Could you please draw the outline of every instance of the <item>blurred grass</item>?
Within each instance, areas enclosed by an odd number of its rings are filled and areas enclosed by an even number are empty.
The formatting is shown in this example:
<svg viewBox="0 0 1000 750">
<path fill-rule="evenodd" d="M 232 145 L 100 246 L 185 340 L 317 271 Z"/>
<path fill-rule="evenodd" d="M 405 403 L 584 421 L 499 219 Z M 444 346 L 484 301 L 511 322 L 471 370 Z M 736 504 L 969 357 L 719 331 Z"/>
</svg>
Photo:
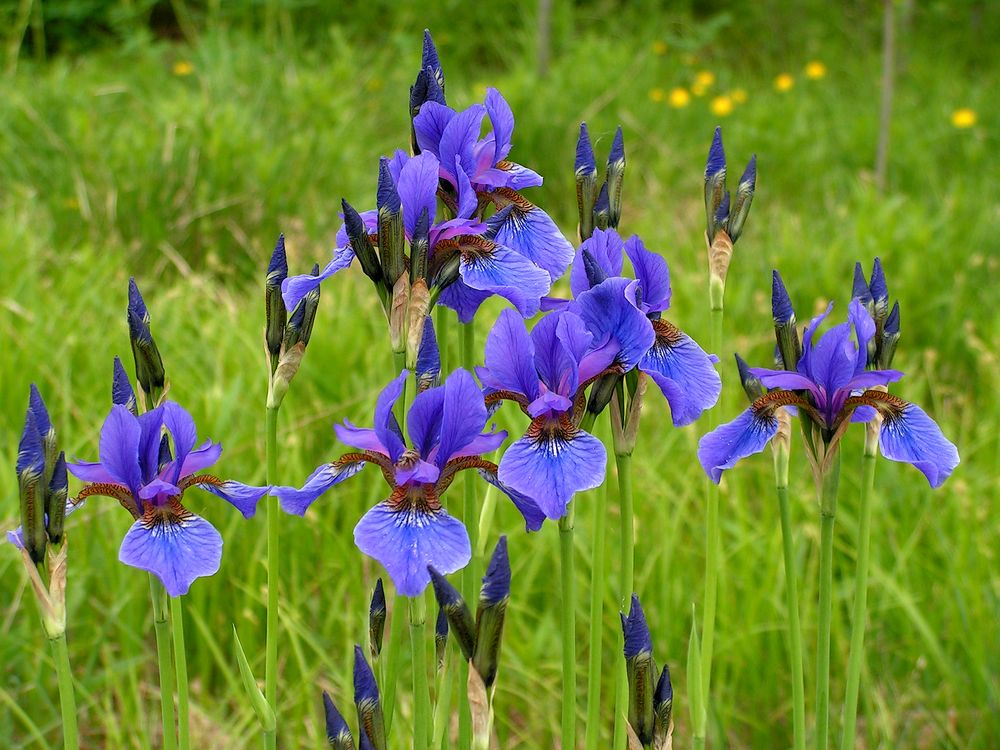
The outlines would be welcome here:
<svg viewBox="0 0 1000 750">
<path fill-rule="evenodd" d="M 989 190 L 1000 177 L 996 52 L 980 39 L 998 20 L 959 13 L 945 30 L 939 6 L 917 12 L 902 44 L 886 194 L 876 192 L 870 173 L 877 134 L 878 22 L 855 6 L 837 13 L 811 2 L 787 17 L 796 30 L 762 34 L 781 4 L 696 21 L 647 3 L 617 15 L 602 4 L 558 6 L 549 76 L 533 73 L 533 4 L 524 2 L 518 20 L 501 29 L 492 13 L 445 2 L 429 14 L 401 8 L 389 28 L 375 23 L 385 4 L 371 3 L 338 20 L 277 3 L 274 27 L 253 17 L 205 25 L 192 44 L 142 37 L 37 64 L 22 57 L 16 75 L 0 82 L 0 464 L 13 467 L 29 381 L 39 383 L 69 456 L 92 457 L 109 398 L 111 357 L 129 353 L 124 313 L 126 277 L 135 274 L 145 294 L 176 397 L 192 411 L 202 433 L 226 444 L 221 474 L 262 482 L 264 376 L 260 279 L 276 234 L 285 231 L 293 267 L 300 270 L 329 256 L 341 195 L 360 208 L 373 204 L 377 156 L 407 143 L 406 92 L 419 58 L 420 28 L 430 24 L 443 56 L 450 103 L 463 107 L 498 85 L 517 114 L 514 156 L 547 176 L 531 196 L 573 232 L 572 152 L 579 120 L 587 119 L 600 154 L 621 122 L 629 156 L 624 231 L 639 233 L 672 264 L 674 322 L 707 341 L 700 173 L 713 126 L 722 121 L 733 174 L 755 150 L 760 170 L 757 199 L 729 278 L 724 375 L 732 386 L 731 350 L 759 363 L 770 360 L 769 272 L 778 267 L 804 319 L 830 299 L 846 304 L 853 262 L 881 255 L 903 314 L 899 394 L 923 404 L 960 448 L 963 463 L 945 487 L 933 493 L 913 469 L 880 461 L 860 745 L 905 748 L 990 748 L 1000 734 L 998 530 L 997 352 L 1000 210 Z M 324 497 L 306 519 L 284 518 L 281 706 L 286 748 L 322 745 L 320 689 L 349 706 L 351 645 L 365 637 L 367 594 L 381 569 L 354 549 L 349 530 L 382 490 L 374 475 Z M 719 603 L 714 730 L 734 748 L 783 747 L 790 735 L 780 544 L 767 459 L 748 461 L 723 484 L 724 576 Z M 117 563 L 117 547 L 130 519 L 113 504 L 95 500 L 71 523 L 70 641 L 87 746 L 158 747 L 155 666 L 144 575 Z M 683 667 L 690 603 L 701 599 L 704 479 L 694 457 L 699 428 L 671 429 L 659 396 L 651 398 L 636 459 L 637 577 L 660 660 L 674 667 L 679 742 L 687 733 Z M 254 747 L 254 715 L 242 701 L 229 635 L 232 621 L 262 674 L 264 519 L 244 520 L 206 495 L 190 495 L 189 506 L 218 526 L 227 540 L 221 573 L 194 585 L 187 605 L 194 735 L 204 747 Z M 339 277 L 325 287 L 314 341 L 280 417 L 281 481 L 295 483 L 338 450 L 328 425 L 343 418 L 369 424 L 373 399 L 392 371 L 380 311 L 359 276 Z M 496 705 L 502 747 L 555 747 L 560 676 L 554 530 L 526 537 L 510 504 L 500 505 L 496 530 L 509 533 L 515 584 Z M 16 556 L 0 554 L 0 735 L 9 747 L 55 747 L 59 737 L 55 677 Z M 834 705 L 843 692 L 853 565 L 859 435 L 847 440 L 836 552 Z M 805 462 L 794 482 L 810 684 L 818 529 Z M 690 86 L 702 69 L 715 73 L 714 86 L 680 110 L 653 92 Z M 0 474 L 0 528 L 16 525 L 16 483 L 11 469 Z M 748 95 L 727 118 L 711 114 L 711 99 L 738 88 Z M 586 494 L 579 515 L 581 576 L 588 575 Z M 959 106 L 975 109 L 980 124 L 960 131 L 948 119 Z M 614 663 L 614 602 L 606 606 L 606 670 Z M 743 408 L 740 389 L 726 387 L 722 416 Z M 411 711 L 405 690 L 395 745 L 402 746 Z M 826 63 L 826 77 L 809 81 L 802 70 L 813 58 Z M 490 302 L 479 320 L 480 342 L 500 306 Z M 792 90 L 778 94 L 772 80 L 781 72 L 795 76 Z M 501 426 L 524 429 L 516 413 L 504 411 Z"/>
</svg>

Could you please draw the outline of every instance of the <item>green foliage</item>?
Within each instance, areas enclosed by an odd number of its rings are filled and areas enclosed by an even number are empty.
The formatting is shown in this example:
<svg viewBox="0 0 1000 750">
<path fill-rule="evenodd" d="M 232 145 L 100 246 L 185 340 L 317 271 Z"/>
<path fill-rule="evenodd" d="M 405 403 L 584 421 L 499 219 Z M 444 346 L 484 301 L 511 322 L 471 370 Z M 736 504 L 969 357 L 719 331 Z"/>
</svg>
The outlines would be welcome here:
<svg viewBox="0 0 1000 750">
<path fill-rule="evenodd" d="M 122 32 L 124 42 L 38 66 L 23 57 L 0 102 L 0 467 L 0 529 L 16 525 L 14 463 L 29 381 L 39 383 L 69 457 L 92 458 L 109 401 L 112 355 L 127 357 L 126 282 L 134 274 L 144 292 L 175 397 L 190 409 L 203 433 L 226 444 L 220 474 L 263 482 L 263 275 L 276 236 L 285 231 L 293 274 L 329 258 L 342 195 L 360 209 L 374 204 L 377 157 L 407 143 L 406 93 L 419 57 L 420 29 L 431 26 L 444 60 L 450 100 L 460 107 L 480 98 L 487 83 L 503 90 L 517 115 L 514 156 L 547 177 L 531 195 L 573 233 L 573 152 L 579 120 L 587 119 L 600 162 L 621 122 L 628 158 L 623 231 L 639 233 L 672 264 L 675 323 L 708 341 L 700 175 L 716 117 L 708 106 L 713 96 L 741 88 L 748 96 L 723 123 L 732 174 L 756 151 L 760 172 L 754 207 L 729 272 L 726 338 L 750 363 L 769 363 L 773 347 L 768 298 L 770 268 L 779 267 L 804 321 L 833 294 L 842 310 L 849 295 L 853 262 L 880 254 L 903 312 L 899 393 L 925 405 L 961 449 L 963 464 L 936 494 L 912 468 L 879 461 L 876 482 L 868 655 L 861 686 L 861 732 L 895 747 L 987 748 L 1000 731 L 995 625 L 1000 612 L 993 571 L 998 546 L 996 361 L 999 215 L 990 191 L 1000 175 L 996 50 L 942 3 L 917 13 L 903 35 L 886 194 L 877 193 L 870 178 L 878 126 L 878 24 L 816 2 L 803 6 L 801 22 L 773 29 L 767 4 L 735 3 L 715 29 L 651 2 L 611 16 L 609 2 L 557 7 L 549 76 L 535 75 L 535 4 L 524 0 L 505 9 L 450 1 L 420 12 L 382 2 L 352 5 L 333 17 L 326 4 L 288 1 L 223 11 L 230 4 L 173 3 L 189 10 L 199 36 L 193 47 Z M 382 490 L 375 476 L 338 488 L 301 519 L 283 519 L 281 689 L 282 747 L 322 745 L 320 688 L 349 704 L 352 644 L 365 636 L 368 596 L 380 569 L 353 548 L 350 529 Z M 778 747 L 791 735 L 780 533 L 767 457 L 728 476 L 722 495 L 723 563 L 729 573 L 719 595 L 712 722 L 738 747 Z M 68 636 L 81 711 L 80 734 L 87 746 L 142 747 L 157 722 L 155 659 L 145 576 L 116 562 L 129 514 L 97 498 L 69 522 Z M 694 458 L 700 428 L 671 429 L 659 396 L 652 396 L 634 459 L 637 530 L 636 577 L 655 638 L 684 697 L 689 604 L 701 591 L 704 477 Z M 256 721 L 232 664 L 231 623 L 237 623 L 255 673 L 263 674 L 264 518 L 246 521 L 212 496 L 191 493 L 189 507 L 218 526 L 227 542 L 220 574 L 195 583 L 186 606 L 195 745 L 234 748 L 254 746 Z M 280 481 L 296 485 L 320 462 L 339 454 L 328 425 L 345 417 L 364 425 L 391 366 L 381 308 L 356 269 L 327 283 L 307 357 L 280 414 Z M 509 534 L 513 581 L 496 723 L 504 746 L 551 747 L 558 730 L 559 674 L 555 527 L 527 537 L 510 503 L 498 505 L 496 529 Z M 4 547 L 0 556 L 0 734 L 10 747 L 57 745 L 59 716 L 53 670 L 43 649 L 17 557 Z M 847 439 L 835 555 L 833 653 L 835 731 L 846 661 L 861 441 Z M 815 624 L 818 524 L 808 472 L 791 475 L 807 650 Z M 691 85 L 700 69 L 716 74 L 707 96 L 675 110 L 653 92 Z M 727 350 L 723 418 L 745 403 Z M 605 675 L 614 675 L 613 604 L 607 602 Z M 976 110 L 980 126 L 953 129 L 948 116 L 962 105 Z M 45 10 L 120 9 L 121 4 L 48 1 Z M 811 58 L 826 63 L 827 77 L 811 81 L 800 73 Z M 790 92 L 775 92 L 772 78 L 785 71 L 797 78 Z M 491 301 L 480 316 L 480 339 L 501 305 Z M 519 415 L 503 410 L 500 426 L 523 429 Z M 687 708 L 677 708 L 677 738 L 687 736 Z M 980 28 L 997 28 L 996 14 L 981 10 Z M 589 553 L 582 547 L 578 574 L 588 577 Z M 397 739 L 413 718 L 404 704 Z"/>
</svg>

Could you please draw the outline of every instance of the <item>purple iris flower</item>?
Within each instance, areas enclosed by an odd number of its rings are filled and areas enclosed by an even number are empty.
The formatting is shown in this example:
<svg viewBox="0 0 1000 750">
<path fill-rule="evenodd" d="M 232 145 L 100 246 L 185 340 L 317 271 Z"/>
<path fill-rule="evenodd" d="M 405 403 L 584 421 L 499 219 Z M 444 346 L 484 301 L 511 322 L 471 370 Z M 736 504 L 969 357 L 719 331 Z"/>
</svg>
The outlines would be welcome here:
<svg viewBox="0 0 1000 750">
<path fill-rule="evenodd" d="M 484 432 L 488 416 L 482 393 L 469 372 L 456 369 L 441 386 L 430 388 L 416 395 L 405 419 L 410 441 L 409 448 L 392 409 L 402 393 L 408 374 L 405 370 L 380 393 L 375 410 L 374 428 L 358 428 L 348 422 L 334 427 L 340 441 L 359 450 L 314 470 L 301 489 L 277 486 L 273 491 L 286 512 L 301 516 L 320 495 L 360 471 L 367 462 L 377 465 L 392 490 L 389 497 L 368 511 L 355 527 L 354 536 L 358 549 L 382 563 L 401 595 L 416 596 L 423 592 L 430 580 L 428 565 L 446 574 L 461 569 L 469 560 L 472 552 L 466 527 L 443 508 L 440 499 L 460 470 L 475 469 L 488 481 L 509 494 L 518 505 L 532 502 L 505 487 L 496 477 L 497 466 L 479 456 L 497 449 L 506 437 L 506 431 Z"/>
<path fill-rule="evenodd" d="M 222 536 L 209 522 L 187 510 L 181 503 L 184 492 L 191 487 L 197 486 L 229 502 L 248 518 L 254 514 L 258 500 L 268 492 L 269 487 L 255 487 L 196 473 L 216 463 L 223 447 L 208 440 L 198 446 L 196 427 L 189 413 L 173 401 L 167 402 L 139 416 L 133 415 L 125 405 L 114 404 L 101 429 L 98 462 L 80 461 L 68 464 L 69 471 L 87 484 L 74 502 L 96 495 L 117 499 L 136 520 L 123 539 L 119 555 L 120 562 L 155 574 L 162 582 L 170 596 L 184 595 L 196 578 L 212 575 L 219 570 L 222 548 Z"/>
<path fill-rule="evenodd" d="M 889 459 L 913 464 L 925 475 L 932 487 L 940 486 L 959 463 L 957 448 L 945 438 L 937 424 L 919 407 L 875 388 L 899 380 L 904 374 L 896 370 L 866 370 L 868 344 L 876 332 L 875 322 L 860 299 L 850 302 L 847 322 L 835 326 L 817 339 L 817 329 L 830 313 L 832 305 L 810 322 L 804 333 L 802 352 L 795 371 L 754 368 L 749 369 L 771 391 L 753 402 L 750 407 L 735 419 L 704 436 L 699 444 L 698 455 L 704 469 L 715 482 L 719 482 L 722 472 L 732 467 L 742 458 L 760 452 L 779 430 L 775 411 L 780 407 L 794 407 L 821 430 L 822 438 L 829 446 L 837 442 L 851 422 L 868 422 L 878 413 L 883 419 L 879 436 L 881 452 Z"/>
<path fill-rule="evenodd" d="M 458 215 L 462 217 L 461 204 L 465 193 L 470 190 L 478 206 L 493 204 L 498 212 L 493 231 L 493 240 L 547 273 L 550 284 L 564 273 L 573 256 L 572 246 L 549 215 L 522 196 L 519 190 L 542 185 L 542 177 L 533 171 L 508 159 L 512 144 L 514 117 L 508 103 L 496 89 L 489 88 L 483 104 L 475 104 L 460 112 L 435 101 L 427 101 L 412 122 L 420 150 L 437 155 L 440 163 L 440 176 L 458 197 Z M 443 293 L 441 302 L 456 310 L 463 322 L 471 320 L 475 312 L 492 290 L 474 286 L 464 275 L 462 279 Z M 490 119 L 491 129 L 482 139 L 480 134 L 485 117 Z M 514 262 L 509 258 L 495 265 Z"/>
<path fill-rule="evenodd" d="M 662 391 L 669 404 L 674 425 L 683 426 L 696 421 L 704 411 L 715 405 L 721 392 L 721 379 L 714 366 L 718 358 L 708 354 L 689 336 L 661 316 L 670 308 L 671 290 L 669 268 L 663 257 L 646 249 L 641 239 L 636 234 L 624 241 L 614 229 L 596 229 L 591 237 L 582 243 L 575 256 L 570 277 L 571 289 L 576 299 L 607 277 L 622 277 L 625 255 L 634 269 L 635 283 L 628 288 L 627 301 L 645 316 L 646 324 L 653 332 L 652 342 L 637 363 L 638 369 L 648 375 Z M 556 309 L 569 306 L 571 310 L 574 303 L 548 298 L 543 303 L 543 309 Z"/>
<path fill-rule="evenodd" d="M 515 401 L 532 420 L 524 436 L 507 449 L 499 465 L 499 479 L 508 487 L 535 500 L 533 515 L 556 519 L 563 517 L 574 493 L 599 486 L 605 476 L 606 453 L 602 442 L 579 427 L 586 387 L 602 374 L 629 370 L 649 347 L 653 336 L 637 309 L 615 302 L 626 298 L 625 279 L 610 279 L 580 296 L 576 310 L 556 311 L 542 318 L 529 334 L 523 321 L 510 310 L 503 311 L 487 338 L 484 366 L 477 371 L 492 403 L 503 399 Z M 533 519 L 521 508 L 531 529 Z M 596 324 L 588 327 L 588 318 Z"/>
</svg>

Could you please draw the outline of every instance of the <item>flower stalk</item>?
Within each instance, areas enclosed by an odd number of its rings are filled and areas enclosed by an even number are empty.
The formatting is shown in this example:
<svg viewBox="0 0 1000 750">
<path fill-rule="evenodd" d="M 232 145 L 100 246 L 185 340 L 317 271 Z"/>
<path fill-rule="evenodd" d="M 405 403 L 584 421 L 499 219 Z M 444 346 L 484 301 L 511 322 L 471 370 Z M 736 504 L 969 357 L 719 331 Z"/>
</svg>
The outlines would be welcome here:
<svg viewBox="0 0 1000 750">
<path fill-rule="evenodd" d="M 53 649 L 54 660 L 57 671 L 60 699 L 63 735 L 63 742 L 65 750 L 76 750 L 79 746 L 79 740 L 77 720 L 77 710 L 65 631 L 49 639 Z"/>
<path fill-rule="evenodd" d="M 592 528 L 592 561 L 590 587 L 590 613 L 589 617 L 590 631 L 587 700 L 587 714 L 585 746 L 587 750 L 597 750 L 600 743 L 601 731 L 601 698 L 603 616 L 603 605 L 606 583 L 605 543 L 607 510 L 611 491 L 609 482 L 605 482 L 602 492 L 596 493 L 593 499 Z"/>
<path fill-rule="evenodd" d="M 279 576 L 280 512 L 278 497 L 268 496 L 266 500 L 267 518 L 267 601 L 265 655 L 265 699 L 273 711 L 276 707 Z M 266 483 L 273 486 L 277 480 L 277 421 L 280 405 L 268 403 L 265 413 L 265 425 Z M 265 732 L 266 746 L 272 750 L 276 747 L 277 727 L 272 732 Z"/>
<path fill-rule="evenodd" d="M 830 639 L 832 618 L 833 552 L 834 531 L 840 470 L 840 447 L 833 446 L 834 455 L 827 454 L 823 462 L 823 472 L 817 477 L 821 522 L 818 638 L 817 639 L 816 750 L 824 750 L 828 747 L 830 682 Z"/>
<path fill-rule="evenodd" d="M 468 474 L 463 479 L 463 518 L 470 533 L 470 539 L 473 549 L 477 549 L 477 540 L 475 536 L 478 531 L 471 522 L 475 515 L 476 491 L 473 477 Z M 467 690 L 459 690 L 458 710 L 459 718 L 459 750 L 468 750 L 472 742 L 472 726 L 468 694 Z M 460 353 L 462 367 L 472 370 L 479 355 L 476 348 L 474 323 L 461 324 Z M 477 578 L 475 568 L 475 556 L 462 571 L 462 591 L 467 600 L 473 600 L 477 592 Z M 468 664 L 463 664 L 460 675 L 462 685 L 468 683 Z"/>
<path fill-rule="evenodd" d="M 576 742 L 576 601 L 574 539 L 574 524 L 575 506 L 570 504 L 565 515 L 559 521 L 562 607 L 561 625 L 562 639 L 562 685 L 561 748 L 576 748 Z"/>
<path fill-rule="evenodd" d="M 176 746 L 175 714 L 173 700 L 174 687 L 173 680 L 173 671 L 171 667 L 171 640 L 167 599 L 168 595 L 163 585 L 157 577 L 150 573 L 150 589 L 154 623 L 154 628 L 158 660 L 161 707 L 162 731 L 162 750 L 174 750 Z"/>
<path fill-rule="evenodd" d="M 414 723 L 412 749 L 417 750 L 427 750 L 430 733 L 431 710 L 427 670 L 426 595 L 422 593 L 409 599 L 409 613 L 414 695 Z"/>
<path fill-rule="evenodd" d="M 178 750 L 189 750 L 190 746 L 189 717 L 189 687 L 187 666 L 183 617 L 183 597 L 170 597 L 171 618 L 178 701 Z"/>
</svg>

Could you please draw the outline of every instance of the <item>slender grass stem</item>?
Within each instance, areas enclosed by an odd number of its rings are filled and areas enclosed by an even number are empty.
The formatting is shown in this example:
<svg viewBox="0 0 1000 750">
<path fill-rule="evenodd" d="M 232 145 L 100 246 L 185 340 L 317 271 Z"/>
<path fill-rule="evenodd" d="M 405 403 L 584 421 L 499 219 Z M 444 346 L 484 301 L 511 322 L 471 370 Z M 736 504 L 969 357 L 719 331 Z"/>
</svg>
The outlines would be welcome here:
<svg viewBox="0 0 1000 750">
<path fill-rule="evenodd" d="M 161 582 L 151 574 L 149 578 L 158 661 L 161 705 L 162 733 L 162 750 L 176 750 L 176 740 L 175 717 L 173 698 L 174 689 L 173 680 L 173 671 L 171 667 L 171 648 L 167 598 L 166 592 Z"/>
<path fill-rule="evenodd" d="M 477 548 L 478 527 L 472 522 L 475 517 L 476 491 L 472 472 L 465 472 L 463 479 L 463 520 L 468 528 L 472 550 Z M 472 726 L 468 695 L 465 689 L 459 689 L 458 711 L 459 719 L 459 750 L 470 750 L 472 743 Z M 475 333 L 473 323 L 461 325 L 460 360 L 462 366 L 471 371 L 477 360 Z M 478 597 L 475 558 L 462 571 L 462 592 L 467 601 L 476 601 Z M 459 675 L 462 687 L 468 683 L 468 664 L 463 664 Z"/>
<path fill-rule="evenodd" d="M 834 448 L 837 452 L 822 480 L 820 496 L 821 524 L 818 639 L 817 644 L 816 750 L 825 750 L 828 746 L 830 682 L 830 641 L 832 614 L 833 541 L 840 467 L 839 448 Z"/>
<path fill-rule="evenodd" d="M 842 750 L 850 750 L 855 747 L 856 718 L 861 674 L 864 658 L 864 643 L 866 623 L 868 582 L 870 552 L 871 498 L 873 491 L 878 444 L 878 429 L 867 429 L 862 464 L 862 481 L 859 508 L 857 559 L 851 641 L 849 655 L 841 746 Z"/>
<path fill-rule="evenodd" d="M 403 615 L 404 597 L 396 595 L 390 615 L 390 626 L 385 655 L 385 680 L 383 688 L 384 697 L 383 708 L 386 733 L 390 733 L 396 703 L 395 699 L 400 663 L 400 645 L 402 641 L 404 629 L 404 619 Z"/>
<path fill-rule="evenodd" d="M 424 593 L 409 599 L 409 609 L 414 698 L 414 724 L 412 750 L 427 750 L 430 730 L 431 710 L 427 669 L 426 598 Z"/>
<path fill-rule="evenodd" d="M 435 750 L 446 750 L 449 745 L 447 734 L 449 725 L 452 689 L 454 662 L 451 654 L 445 656 L 444 666 L 440 670 L 437 677 L 437 687 L 431 747 Z"/>
<path fill-rule="evenodd" d="M 603 603 L 606 586 L 605 553 L 606 518 L 610 492 L 610 482 L 605 481 L 603 491 L 595 494 L 593 501 L 592 530 L 592 561 L 590 587 L 590 606 L 589 625 L 590 629 L 587 704 L 587 714 L 585 747 L 589 750 L 597 750 L 600 743 L 601 731 L 601 698 L 603 615 Z"/>
<path fill-rule="evenodd" d="M 58 636 L 50 639 L 57 671 L 63 732 L 63 745 L 66 750 L 76 750 L 79 746 L 79 740 L 77 720 L 77 709 L 65 632 Z"/>
<path fill-rule="evenodd" d="M 561 621 L 563 674 L 562 679 L 562 696 L 561 747 L 567 750 L 576 749 L 576 597 L 574 541 L 574 523 L 575 507 L 571 502 L 565 515 L 559 520 L 561 571 L 562 613 Z"/>
<path fill-rule="evenodd" d="M 798 598 L 797 576 L 795 568 L 795 548 L 788 493 L 788 448 L 784 446 L 774 451 L 774 464 L 776 491 L 779 506 L 785 575 L 786 602 L 791 670 L 793 710 L 793 746 L 795 750 L 805 750 L 805 709 L 802 637 Z"/>
<path fill-rule="evenodd" d="M 267 516 L 267 596 L 265 662 L 265 698 L 274 713 L 277 721 L 278 711 L 276 703 L 277 681 L 277 662 L 279 579 L 280 509 L 277 497 L 268 496 L 266 500 Z M 265 449 L 266 455 L 266 481 L 270 486 L 277 483 L 277 428 L 278 406 L 267 406 L 265 419 L 266 437 Z M 265 732 L 265 745 L 272 750 L 277 746 L 277 724 L 274 733 Z"/>
<path fill-rule="evenodd" d="M 626 613 L 630 598 L 634 588 L 634 513 L 631 466 L 631 455 L 616 452 L 616 465 L 618 476 L 620 515 L 621 573 L 619 596 L 619 610 Z M 624 658 L 616 658 L 617 669 L 616 674 L 615 728 L 614 745 L 617 750 L 622 750 L 625 746 L 627 737 L 625 725 L 628 711 L 628 686 Z M 622 653 L 623 643 L 621 634 L 619 634 L 617 656 Z"/>
<path fill-rule="evenodd" d="M 190 746 L 189 717 L 189 690 L 183 617 L 183 597 L 170 597 L 171 618 L 178 699 L 178 744 L 179 750 L 189 750 Z"/>
</svg>

